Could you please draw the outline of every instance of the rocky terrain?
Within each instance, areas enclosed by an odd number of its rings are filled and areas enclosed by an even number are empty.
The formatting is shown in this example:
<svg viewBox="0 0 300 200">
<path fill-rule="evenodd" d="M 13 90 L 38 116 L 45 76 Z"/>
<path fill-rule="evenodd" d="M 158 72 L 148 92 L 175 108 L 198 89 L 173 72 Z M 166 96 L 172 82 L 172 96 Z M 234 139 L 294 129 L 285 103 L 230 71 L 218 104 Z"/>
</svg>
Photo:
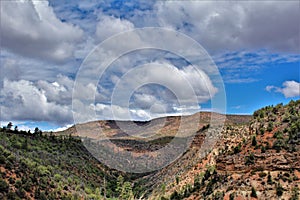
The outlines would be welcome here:
<svg viewBox="0 0 300 200">
<path fill-rule="evenodd" d="M 202 112 L 190 116 L 161 118 L 146 122 L 104 121 L 91 122 L 74 126 L 65 131 L 54 133 L 28 133 L 2 128 L 0 135 L 0 168 L 1 172 L 0 189 L 0 199 L 288 199 L 294 200 L 299 199 L 300 177 L 300 101 L 292 101 L 287 105 L 268 106 L 257 111 L 252 116 L 230 115 L 225 116 L 216 113 Z M 99 144 L 104 145 L 115 154 L 119 153 L 126 163 L 126 153 L 138 155 L 149 154 L 163 148 L 175 139 L 175 145 L 183 145 L 187 150 L 177 159 L 166 166 L 153 172 L 141 173 L 128 173 L 109 168 L 97 161 L 85 147 L 96 150 Z"/>
<path fill-rule="evenodd" d="M 198 145 L 193 148 L 179 160 L 159 175 L 165 192 L 161 193 L 161 188 L 156 187 L 150 196 L 153 199 L 161 198 L 172 199 L 299 199 L 300 179 L 300 101 L 296 102 L 292 101 L 287 105 L 279 104 L 275 106 L 269 106 L 255 112 L 252 120 L 244 124 L 226 124 L 223 129 L 220 139 L 207 155 L 202 160 L 197 151 Z M 165 177 L 164 175 L 169 171 L 173 171 Z"/>
</svg>

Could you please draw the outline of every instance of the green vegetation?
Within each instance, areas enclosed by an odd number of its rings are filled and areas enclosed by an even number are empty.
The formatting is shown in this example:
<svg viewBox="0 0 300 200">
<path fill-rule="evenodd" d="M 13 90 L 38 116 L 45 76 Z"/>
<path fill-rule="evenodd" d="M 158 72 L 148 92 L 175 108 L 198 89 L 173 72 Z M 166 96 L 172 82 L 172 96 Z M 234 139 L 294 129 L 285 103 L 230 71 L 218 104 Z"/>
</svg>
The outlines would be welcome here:
<svg viewBox="0 0 300 200">
<path fill-rule="evenodd" d="M 251 190 L 251 195 L 249 196 L 256 198 L 257 198 L 257 194 L 255 188 L 253 186 Z"/>
<path fill-rule="evenodd" d="M 266 147 L 262 145 L 261 148 L 261 153 L 265 153 L 266 151 Z"/>
<path fill-rule="evenodd" d="M 287 147 L 286 142 L 282 139 L 278 139 L 274 142 L 273 146 L 273 150 L 274 149 L 278 152 L 280 152 L 281 149 L 285 149 Z"/>
<path fill-rule="evenodd" d="M 252 146 L 256 146 L 257 145 L 256 136 L 253 136 L 252 139 Z"/>
<path fill-rule="evenodd" d="M 292 195 L 290 199 L 291 200 L 299 200 L 299 188 L 298 187 L 294 187 L 292 190 Z"/>
<path fill-rule="evenodd" d="M 270 132 L 274 132 L 273 137 L 275 140 L 273 144 L 272 148 L 279 152 L 282 150 L 286 150 L 290 152 L 295 152 L 298 150 L 297 147 L 300 143 L 300 100 L 295 101 L 291 100 L 288 104 L 284 106 L 281 104 L 274 106 L 267 106 L 259 110 L 255 111 L 253 115 L 255 120 L 258 120 L 262 124 L 267 124 L 267 127 L 262 126 L 259 128 L 259 132 L 262 136 L 266 131 Z M 276 121 L 277 117 L 276 117 L 280 112 L 282 116 L 281 122 Z M 284 124 L 286 128 L 279 129 L 275 131 L 273 130 L 277 129 L 279 124 Z M 255 136 L 253 136 L 252 141 L 252 146 L 255 146 L 256 141 L 254 139 Z M 269 149 L 266 145 L 266 148 L 261 147 L 262 153 Z"/>
<path fill-rule="evenodd" d="M 230 193 L 229 198 L 229 200 L 234 200 L 235 195 L 234 191 L 233 193 Z"/>
<path fill-rule="evenodd" d="M 273 184 L 273 183 L 272 177 L 269 171 L 267 178 L 267 183 L 269 184 Z"/>
<path fill-rule="evenodd" d="M 280 183 L 277 183 L 276 186 L 276 195 L 279 197 L 283 195 L 284 190 Z"/>
<path fill-rule="evenodd" d="M 248 157 L 247 155 L 245 158 L 245 165 L 251 165 L 255 163 L 255 158 L 253 153 L 250 153 Z"/>
<path fill-rule="evenodd" d="M 242 146 L 240 142 L 235 148 L 234 146 L 234 152 L 232 153 L 236 154 L 242 151 L 241 148 Z"/>
<path fill-rule="evenodd" d="M 12 124 L 0 130 L 0 166 L 6 171 L 2 171 L 0 182 L 0 196 L 3 195 L 13 199 L 24 198 L 51 199 L 79 199 L 83 198 L 90 199 L 100 199 L 104 197 L 104 191 L 106 192 L 105 196 L 108 198 L 118 197 L 119 193 L 116 189 L 116 174 L 120 172 L 112 171 L 109 176 L 105 171 L 107 169 L 103 166 L 89 154 L 83 145 L 80 139 L 76 137 L 56 136 L 43 134 L 37 127 L 33 133 L 17 131 L 17 129 L 11 130 Z M 126 197 L 127 192 L 132 193 L 129 186 L 122 190 L 122 195 Z M 104 178 L 109 181 L 104 185 Z M 98 188 L 102 188 L 101 192 Z M 126 183 L 126 186 L 131 185 Z"/>
<path fill-rule="evenodd" d="M 238 126 L 231 124 L 227 126 L 228 134 L 224 141 L 220 141 L 223 151 L 209 151 L 207 158 L 216 160 L 206 160 L 200 163 L 194 159 L 198 146 L 194 146 L 185 153 L 183 159 L 180 158 L 163 170 L 144 174 L 126 174 L 106 167 L 93 158 L 85 148 L 80 138 L 69 135 L 63 135 L 57 136 L 52 133 L 48 134 L 44 133 L 37 127 L 31 132 L 19 131 L 18 127 L 9 122 L 6 127 L 0 128 L 0 199 L 43 199 L 130 199 L 149 198 L 152 194 L 157 199 L 183 199 L 196 196 L 200 199 L 224 199 L 224 195 L 229 195 L 229 199 L 233 199 L 241 195 L 236 188 L 251 184 L 254 178 L 257 184 L 253 187 L 248 187 L 247 198 L 259 196 L 261 198 L 265 197 L 264 192 L 260 191 L 262 187 L 276 189 L 276 194 L 272 192 L 273 196 L 281 197 L 284 193 L 288 193 L 292 200 L 299 199 L 299 192 L 297 183 L 298 177 L 297 173 L 293 173 L 295 169 L 291 162 L 295 160 L 293 156 L 299 151 L 300 139 L 300 100 L 292 101 L 287 105 L 268 106 L 255 112 L 254 117 L 249 125 Z M 168 136 L 146 142 L 128 138 L 116 138 L 111 141 L 115 144 L 141 151 L 153 151 L 168 144 L 173 139 L 177 145 L 184 143 L 187 139 Z M 281 159 L 276 159 L 276 155 L 284 156 L 288 153 L 286 160 L 290 162 L 291 170 L 280 170 Z M 199 142 L 209 125 L 199 130 Z M 242 176 L 232 176 L 236 169 Z M 194 177 L 186 177 L 186 174 L 195 174 Z M 279 173 L 271 172 L 275 168 Z M 274 164 L 269 165 L 274 157 Z M 213 167 L 206 163 L 214 163 Z M 193 173 L 186 173 L 193 169 Z M 263 158 L 269 161 L 264 163 Z"/>
<path fill-rule="evenodd" d="M 7 192 L 8 192 L 9 186 L 7 182 L 1 178 L 0 181 L 0 191 Z"/>
<path fill-rule="evenodd" d="M 211 195 L 213 199 L 223 199 L 224 195 L 224 192 L 219 191 L 215 191 L 218 185 L 223 183 L 223 182 L 226 178 L 226 176 L 218 174 L 216 170 L 215 171 L 215 166 L 208 166 L 204 174 L 205 175 L 200 174 L 195 176 L 194 179 L 194 184 L 192 185 L 188 184 L 183 186 L 181 190 L 180 191 L 176 190 L 171 194 L 170 199 L 184 199 L 190 197 L 193 193 L 201 191 L 203 191 L 202 194 L 204 199 L 208 199 L 206 198 Z"/>
<path fill-rule="evenodd" d="M 180 177 L 178 176 L 175 177 L 176 181 L 177 186 L 178 185 L 180 180 Z"/>
</svg>

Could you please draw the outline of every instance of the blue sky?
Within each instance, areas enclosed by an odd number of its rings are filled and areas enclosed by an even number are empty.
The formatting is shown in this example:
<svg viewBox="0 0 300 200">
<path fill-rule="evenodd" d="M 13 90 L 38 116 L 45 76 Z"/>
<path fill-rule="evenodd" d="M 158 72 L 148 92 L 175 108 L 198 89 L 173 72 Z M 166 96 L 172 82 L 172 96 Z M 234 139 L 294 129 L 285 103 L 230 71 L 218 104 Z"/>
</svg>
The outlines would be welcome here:
<svg viewBox="0 0 300 200">
<path fill-rule="evenodd" d="M 226 104 L 222 111 L 233 114 L 252 114 L 256 109 L 268 105 L 288 102 L 292 99 L 299 99 L 300 54 L 299 29 L 300 10 L 299 1 L 249 1 L 245 2 L 183 1 L 75 1 L 48 0 L 50 1 L 1 1 L 1 73 L 0 77 L 1 127 L 9 121 L 23 129 L 33 129 L 37 126 L 44 130 L 54 130 L 74 124 L 73 113 L 79 112 L 80 118 L 76 122 L 100 119 L 125 119 L 129 108 L 130 117 L 138 121 L 168 115 L 191 114 L 200 110 L 219 110 L 211 102 L 224 100 Z M 190 56 L 198 65 L 192 66 L 188 59 L 181 57 L 175 53 L 157 49 L 142 49 L 146 46 L 158 46 L 163 45 L 175 48 L 179 45 L 185 53 L 196 51 L 185 40 L 176 35 L 172 40 L 165 32 L 155 40 L 154 34 L 146 35 L 133 31 L 135 28 L 155 27 L 166 28 L 186 35 L 198 43 L 208 54 L 202 53 L 203 58 Z M 80 82 L 76 79 L 83 63 L 95 59 L 99 63 L 124 48 L 141 45 L 141 49 L 137 49 L 122 56 L 109 66 L 102 77 L 95 73 L 93 68 L 85 74 L 86 81 Z M 132 31 L 128 38 L 119 41 L 111 39 L 107 48 L 111 49 L 110 53 L 104 51 L 99 58 L 88 57 L 96 46 L 108 38 L 125 31 Z M 126 94 L 117 94 L 118 99 L 111 101 L 119 82 L 120 89 L 125 85 L 129 87 L 137 86 L 128 101 L 122 101 Z M 148 84 L 138 85 L 143 80 L 160 82 L 167 85 Z M 216 64 L 212 67 L 198 60 L 209 58 Z M 91 108 L 97 115 L 91 118 L 88 114 Z M 176 98 L 182 94 L 187 96 L 179 102 Z M 193 95 L 188 91 L 189 84 L 193 89 Z M 89 78 L 99 82 L 88 81 Z M 78 91 L 74 91 L 74 86 Z"/>
</svg>

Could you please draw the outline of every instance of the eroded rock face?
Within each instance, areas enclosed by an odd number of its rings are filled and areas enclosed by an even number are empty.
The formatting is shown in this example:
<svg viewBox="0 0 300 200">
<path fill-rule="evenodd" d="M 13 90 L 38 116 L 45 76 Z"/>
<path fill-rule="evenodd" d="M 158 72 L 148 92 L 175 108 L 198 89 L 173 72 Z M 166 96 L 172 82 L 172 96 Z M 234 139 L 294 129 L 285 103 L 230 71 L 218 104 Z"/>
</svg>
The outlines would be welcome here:
<svg viewBox="0 0 300 200">
<path fill-rule="evenodd" d="M 185 168 L 187 165 L 175 164 L 163 170 L 170 171 L 179 176 L 180 181 L 177 185 L 174 178 L 165 176 L 161 174 L 164 178 L 161 180 L 167 185 L 168 193 L 164 196 L 171 196 L 175 191 L 180 194 L 185 194 L 184 198 L 189 199 L 230 199 L 231 196 L 235 199 L 250 199 L 255 194 L 258 199 L 289 199 L 296 195 L 298 189 L 300 189 L 300 100 L 285 106 L 281 105 L 267 107 L 256 112 L 253 117 L 246 122 L 243 120 L 239 120 L 232 115 L 223 130 L 219 140 L 213 148 L 206 154 L 205 158 L 198 160 L 192 168 Z M 216 169 L 205 182 L 202 177 L 200 189 L 189 191 L 186 188 L 194 185 L 196 175 L 202 176 L 206 171 L 212 168 Z M 202 143 L 205 136 L 203 133 L 194 138 L 192 145 L 192 149 L 196 151 Z M 148 197 L 158 197 L 163 195 L 154 188 L 153 193 Z M 197 156 L 190 155 L 187 162 L 195 161 Z M 222 179 L 218 179 L 221 175 Z M 214 182 L 215 179 L 219 181 Z"/>
<path fill-rule="evenodd" d="M 277 170 L 288 171 L 292 169 L 296 170 L 300 170 L 300 155 L 297 151 L 293 153 L 272 153 L 254 154 L 255 162 L 255 163 L 251 165 L 247 165 L 246 166 L 245 161 L 247 157 L 248 156 L 239 154 L 240 155 L 231 155 L 223 157 L 219 157 L 216 162 L 217 164 L 217 169 L 223 171 L 236 171 L 234 172 L 241 171 L 248 171 L 252 169 L 263 168 L 263 169 L 272 170 Z"/>
</svg>

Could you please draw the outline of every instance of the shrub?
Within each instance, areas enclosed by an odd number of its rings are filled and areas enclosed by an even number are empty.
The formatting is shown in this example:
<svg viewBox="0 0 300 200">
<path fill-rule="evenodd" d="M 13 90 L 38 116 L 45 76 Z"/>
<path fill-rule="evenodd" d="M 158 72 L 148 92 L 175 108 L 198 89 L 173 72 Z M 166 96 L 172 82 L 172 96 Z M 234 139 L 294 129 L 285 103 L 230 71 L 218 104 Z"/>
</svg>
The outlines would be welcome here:
<svg viewBox="0 0 300 200">
<path fill-rule="evenodd" d="M 219 191 L 217 192 L 215 193 L 217 194 L 215 194 L 213 199 L 216 200 L 223 200 L 224 198 L 224 193 Z"/>
<path fill-rule="evenodd" d="M 21 187 L 22 188 L 18 188 L 16 192 L 16 193 L 19 197 L 24 198 L 25 196 L 25 192 L 26 194 L 25 190 Z"/>
<path fill-rule="evenodd" d="M 14 199 L 12 200 L 17 199 L 18 199 L 16 193 L 12 191 L 10 191 L 7 195 L 7 199 Z"/>
<path fill-rule="evenodd" d="M 260 134 L 263 135 L 264 135 L 265 130 L 264 130 L 263 126 L 261 129 L 260 127 Z"/>
<path fill-rule="evenodd" d="M 259 175 L 259 177 L 263 178 L 264 177 L 267 175 L 265 172 L 260 172 Z"/>
<path fill-rule="evenodd" d="M 200 175 L 196 175 L 194 178 L 194 188 L 195 190 L 199 190 L 201 186 L 200 177 Z"/>
<path fill-rule="evenodd" d="M 251 192 L 251 197 L 257 198 L 257 194 L 255 189 L 256 188 L 252 187 Z"/>
<path fill-rule="evenodd" d="M 273 137 L 277 139 L 283 139 L 283 133 L 280 131 L 276 131 L 278 132 L 274 133 Z"/>
<path fill-rule="evenodd" d="M 31 191 L 31 189 L 33 185 L 32 181 L 30 180 L 32 179 L 28 179 L 23 186 L 23 187 L 27 192 Z"/>
<path fill-rule="evenodd" d="M 278 139 L 274 142 L 273 146 L 273 150 L 274 149 L 278 152 L 286 146 L 285 141 L 282 139 Z"/>
<path fill-rule="evenodd" d="M 176 184 L 178 185 L 180 180 L 179 176 L 176 176 Z"/>
<path fill-rule="evenodd" d="M 252 146 L 256 146 L 257 145 L 256 136 L 253 136 L 252 139 Z"/>
<path fill-rule="evenodd" d="M 254 164 L 255 162 L 255 158 L 253 154 L 251 152 L 248 157 L 247 155 L 245 159 L 245 164 L 248 165 Z"/>
<path fill-rule="evenodd" d="M 204 196 L 208 196 L 213 193 L 214 185 L 215 183 L 213 179 L 211 179 L 207 185 L 206 189 L 204 193 Z"/>
<path fill-rule="evenodd" d="M 266 147 L 262 145 L 261 148 L 261 153 L 265 153 L 266 151 Z"/>
<path fill-rule="evenodd" d="M 8 179 L 8 180 L 10 184 L 14 184 L 15 183 L 15 179 L 11 177 Z"/>
<path fill-rule="evenodd" d="M 40 176 L 49 176 L 51 174 L 49 170 L 48 170 L 46 166 L 43 166 L 41 165 L 37 167 L 37 170 Z"/>
<path fill-rule="evenodd" d="M 132 187 L 130 182 L 124 182 L 124 184 L 122 188 L 122 191 L 120 195 L 120 199 L 127 199 L 125 200 L 129 199 L 133 199 L 133 194 Z"/>
<path fill-rule="evenodd" d="M 266 150 L 270 149 L 270 145 L 269 142 L 266 142 Z"/>
<path fill-rule="evenodd" d="M 295 187 L 292 189 L 292 195 L 290 199 L 291 200 L 299 200 L 299 188 Z"/>
<path fill-rule="evenodd" d="M 11 154 L 11 156 L 10 154 L 7 158 L 8 161 L 12 163 L 16 160 L 15 156 Z"/>
<path fill-rule="evenodd" d="M 15 187 L 18 188 L 19 188 L 23 185 L 22 184 L 21 180 L 17 180 L 15 183 Z"/>
<path fill-rule="evenodd" d="M 47 195 L 46 197 L 45 192 L 43 192 L 38 189 L 35 191 L 35 198 L 41 200 L 47 200 Z"/>
<path fill-rule="evenodd" d="M 229 195 L 229 200 L 234 200 L 235 194 L 234 192 Z"/>
<path fill-rule="evenodd" d="M 170 200 L 181 200 L 181 197 L 179 193 L 175 190 L 171 195 L 170 198 Z"/>
<path fill-rule="evenodd" d="M 54 176 L 54 180 L 58 182 L 62 179 L 62 176 L 59 174 L 55 174 Z"/>
<path fill-rule="evenodd" d="M 268 124 L 267 131 L 270 132 L 273 130 L 273 122 L 269 122 Z"/>
<path fill-rule="evenodd" d="M 267 182 L 269 184 L 273 184 L 272 177 L 270 173 L 271 172 L 268 173 Z"/>
<path fill-rule="evenodd" d="M 279 182 L 276 186 L 276 195 L 279 197 L 283 195 L 284 190 L 280 183 Z"/>
<path fill-rule="evenodd" d="M 15 148 L 20 149 L 22 148 L 22 144 L 18 141 L 13 140 L 12 142 L 12 146 Z"/>
<path fill-rule="evenodd" d="M 9 185 L 8 184 L 5 180 L 1 179 L 0 180 L 0 191 L 2 191 L 6 193 L 7 193 L 9 189 Z"/>
<path fill-rule="evenodd" d="M 191 194 L 193 189 L 190 184 L 187 184 L 184 188 L 183 197 L 186 198 L 190 196 Z"/>
<path fill-rule="evenodd" d="M 5 160 L 6 160 L 4 156 L 5 155 L 0 155 L 0 164 L 5 164 Z"/>
<path fill-rule="evenodd" d="M 236 154 L 240 152 L 241 152 L 241 144 L 239 142 L 238 146 L 234 147 L 234 154 Z"/>
</svg>

